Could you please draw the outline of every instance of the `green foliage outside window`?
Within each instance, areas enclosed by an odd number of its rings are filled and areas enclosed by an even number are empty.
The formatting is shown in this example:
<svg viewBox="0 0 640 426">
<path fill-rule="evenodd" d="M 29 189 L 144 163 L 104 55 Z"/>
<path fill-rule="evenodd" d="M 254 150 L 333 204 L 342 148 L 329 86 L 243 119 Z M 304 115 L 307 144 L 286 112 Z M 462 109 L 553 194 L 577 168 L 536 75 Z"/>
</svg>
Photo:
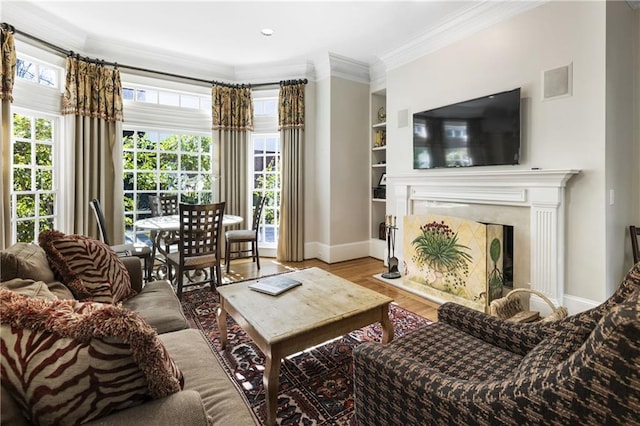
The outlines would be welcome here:
<svg viewBox="0 0 640 426">
<path fill-rule="evenodd" d="M 212 148 L 212 138 L 196 135 L 175 134 L 137 131 L 125 131 L 123 140 L 124 152 L 124 173 L 123 177 L 125 194 L 125 225 L 130 230 L 135 220 L 149 216 L 150 207 L 148 199 L 149 195 L 180 193 L 180 203 L 206 203 L 213 202 Z"/>
<path fill-rule="evenodd" d="M 15 113 L 13 117 L 12 196 L 12 208 L 18 242 L 34 242 L 38 234 L 45 230 L 54 228 L 54 213 L 55 197 L 53 181 L 53 121 L 45 118 L 39 118 Z"/>
</svg>

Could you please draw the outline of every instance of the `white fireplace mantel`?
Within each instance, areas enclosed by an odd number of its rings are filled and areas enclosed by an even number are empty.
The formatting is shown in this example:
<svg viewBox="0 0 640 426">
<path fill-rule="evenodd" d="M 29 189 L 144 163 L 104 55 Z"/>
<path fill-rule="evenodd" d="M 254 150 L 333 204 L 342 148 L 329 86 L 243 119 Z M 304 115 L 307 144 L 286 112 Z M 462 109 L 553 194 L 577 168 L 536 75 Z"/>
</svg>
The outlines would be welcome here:
<svg viewBox="0 0 640 426">
<path fill-rule="evenodd" d="M 434 170 L 421 173 L 387 176 L 387 205 L 388 213 L 401 217 L 413 214 L 413 207 L 415 201 L 436 201 L 456 203 L 528 207 L 530 214 L 530 256 L 531 288 L 539 291 L 546 295 L 557 305 L 563 304 L 565 269 L 564 265 L 565 241 L 565 201 L 564 190 L 569 179 L 581 171 L 573 169 L 553 170 L 464 170 Z M 549 309 L 540 299 L 531 301 L 533 308 L 544 312 Z"/>
</svg>

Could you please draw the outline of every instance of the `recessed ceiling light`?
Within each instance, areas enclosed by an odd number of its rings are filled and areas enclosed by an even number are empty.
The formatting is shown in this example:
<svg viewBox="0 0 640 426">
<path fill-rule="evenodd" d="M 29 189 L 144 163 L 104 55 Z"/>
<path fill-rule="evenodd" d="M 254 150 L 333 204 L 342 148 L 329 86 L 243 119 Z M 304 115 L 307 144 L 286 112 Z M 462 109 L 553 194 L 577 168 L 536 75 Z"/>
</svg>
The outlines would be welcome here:
<svg viewBox="0 0 640 426">
<path fill-rule="evenodd" d="M 269 28 L 265 28 L 261 30 L 261 34 L 264 36 L 268 37 L 273 35 L 274 34 L 274 30 Z"/>
</svg>

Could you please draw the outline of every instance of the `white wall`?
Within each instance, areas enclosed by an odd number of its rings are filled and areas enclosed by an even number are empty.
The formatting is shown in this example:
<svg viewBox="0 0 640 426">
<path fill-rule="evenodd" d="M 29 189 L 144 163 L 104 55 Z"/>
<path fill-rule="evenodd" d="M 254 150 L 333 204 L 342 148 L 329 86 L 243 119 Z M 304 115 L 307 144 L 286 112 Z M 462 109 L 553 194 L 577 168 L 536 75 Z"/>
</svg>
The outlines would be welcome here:
<svg viewBox="0 0 640 426">
<path fill-rule="evenodd" d="M 613 293 L 619 284 L 620 278 L 632 265 L 630 243 L 628 235 L 628 226 L 633 220 L 633 187 L 638 192 L 638 185 L 632 185 L 634 174 L 634 144 L 634 95 L 633 86 L 634 72 L 633 67 L 635 58 L 633 52 L 634 16 L 626 2 L 607 2 L 606 15 L 607 29 L 606 38 L 606 189 L 609 196 L 606 205 L 606 252 L 608 256 L 607 269 L 607 294 Z"/>
<path fill-rule="evenodd" d="M 338 262 L 368 255 L 368 223 L 367 218 L 369 194 L 368 185 L 368 84 L 337 77 L 330 77 L 317 82 L 317 107 L 315 163 L 315 198 L 304 207 L 306 212 L 315 211 L 316 222 L 307 226 L 305 258 L 316 257 L 328 263 Z"/>
<path fill-rule="evenodd" d="M 369 185 L 368 136 L 369 116 L 368 112 L 369 94 L 369 85 L 334 77 L 332 81 L 331 123 L 331 208 L 331 246 L 345 244 L 366 243 L 368 252 L 368 204 L 370 197 Z"/>
<path fill-rule="evenodd" d="M 568 208 L 567 226 L 566 293 L 589 300 L 604 300 L 613 283 L 606 284 L 608 278 L 619 283 L 620 275 L 607 273 L 613 257 L 607 252 L 606 223 L 606 88 L 606 2 L 550 2 L 398 68 L 387 72 L 388 138 L 390 142 L 387 150 L 388 172 L 391 177 L 395 174 L 420 173 L 412 170 L 412 127 L 397 128 L 397 112 L 406 108 L 411 113 L 518 87 L 522 87 L 523 107 L 523 154 L 520 166 L 503 166 L 523 168 L 539 167 L 544 169 L 563 168 L 581 169 L 582 173 L 570 181 L 566 193 Z M 542 101 L 542 72 L 547 70 L 573 63 L 573 96 Z M 621 196 L 629 196 L 627 189 L 621 187 Z"/>
<path fill-rule="evenodd" d="M 309 248 L 305 250 L 305 258 L 311 258 L 316 257 L 323 258 L 322 249 L 330 244 L 330 166 L 331 138 L 331 79 L 327 78 L 316 82 L 316 145 L 314 151 L 315 174 L 314 179 L 315 196 L 310 204 L 305 205 L 305 214 L 315 210 L 315 222 L 307 221 L 308 231 L 305 235 L 305 242 Z"/>
</svg>

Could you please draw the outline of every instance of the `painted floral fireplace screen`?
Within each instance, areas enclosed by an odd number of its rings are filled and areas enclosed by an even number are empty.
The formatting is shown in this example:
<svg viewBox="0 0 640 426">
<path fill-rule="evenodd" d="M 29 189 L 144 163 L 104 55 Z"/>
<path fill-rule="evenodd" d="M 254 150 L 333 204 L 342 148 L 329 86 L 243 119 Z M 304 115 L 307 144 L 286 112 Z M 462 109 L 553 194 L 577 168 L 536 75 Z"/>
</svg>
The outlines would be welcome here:
<svg viewBox="0 0 640 426">
<path fill-rule="evenodd" d="M 478 310 L 488 311 L 488 304 L 493 300 L 502 296 L 503 284 L 503 245 L 504 231 L 502 225 L 485 224 L 456 217 L 432 215 L 404 216 L 403 254 L 404 258 L 403 284 L 427 296 L 431 295 L 445 301 L 453 301 Z"/>
</svg>

